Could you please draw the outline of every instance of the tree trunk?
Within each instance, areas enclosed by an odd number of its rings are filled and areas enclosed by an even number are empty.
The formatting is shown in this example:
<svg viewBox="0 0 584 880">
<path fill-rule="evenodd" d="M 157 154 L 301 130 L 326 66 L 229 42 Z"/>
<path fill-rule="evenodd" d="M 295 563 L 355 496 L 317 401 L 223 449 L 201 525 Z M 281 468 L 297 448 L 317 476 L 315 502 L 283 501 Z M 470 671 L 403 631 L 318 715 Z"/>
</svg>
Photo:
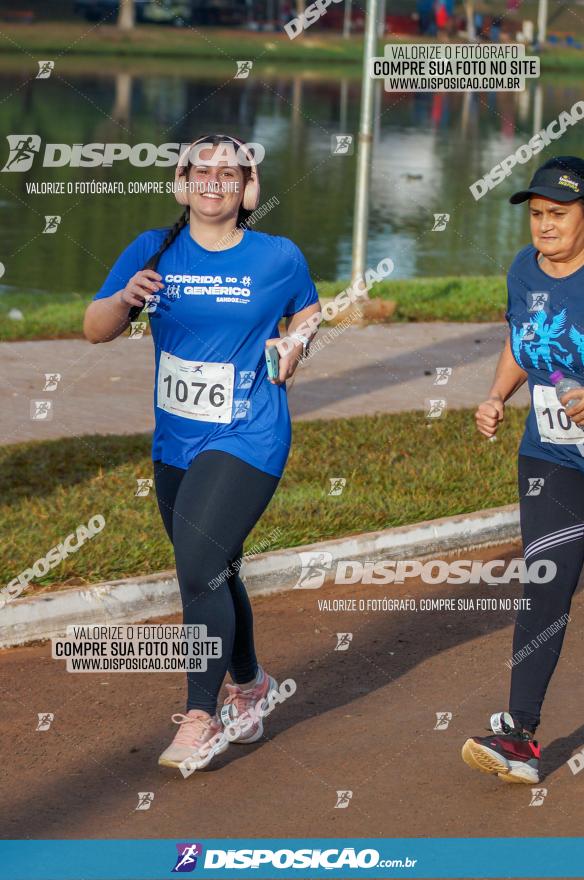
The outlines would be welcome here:
<svg viewBox="0 0 584 880">
<path fill-rule="evenodd" d="M 540 46 L 545 44 L 547 36 L 548 6 L 548 0 L 539 0 L 538 15 L 538 32 L 537 39 Z"/>
<path fill-rule="evenodd" d="M 110 116 L 117 121 L 125 124 L 129 123 L 131 112 L 132 76 L 130 73 L 118 71 L 115 75 L 115 96 L 114 103 Z"/>
<path fill-rule="evenodd" d="M 347 39 L 350 37 L 351 33 L 352 2 L 353 0 L 345 0 L 344 16 L 343 27 L 343 37 Z"/>
<path fill-rule="evenodd" d="M 465 9 L 467 21 L 467 38 L 470 40 L 476 40 L 476 32 L 474 16 L 475 14 L 475 7 L 474 0 L 466 0 L 465 5 Z"/>
<path fill-rule="evenodd" d="M 377 34 L 379 39 L 383 39 L 385 34 L 386 16 L 386 4 L 385 0 L 379 0 L 379 14 L 378 29 Z"/>
<path fill-rule="evenodd" d="M 117 25 L 120 30 L 127 31 L 133 29 L 135 22 L 135 7 L 134 0 L 120 0 L 120 2 Z"/>
</svg>

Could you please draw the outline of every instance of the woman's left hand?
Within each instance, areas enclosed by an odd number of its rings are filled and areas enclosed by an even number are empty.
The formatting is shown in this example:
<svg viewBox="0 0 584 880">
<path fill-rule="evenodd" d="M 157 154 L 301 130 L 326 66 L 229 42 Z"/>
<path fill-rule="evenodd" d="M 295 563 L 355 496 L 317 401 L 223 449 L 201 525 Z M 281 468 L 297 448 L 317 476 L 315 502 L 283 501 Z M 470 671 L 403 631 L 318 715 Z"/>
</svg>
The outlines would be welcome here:
<svg viewBox="0 0 584 880">
<path fill-rule="evenodd" d="M 560 398 L 560 401 L 565 408 L 569 400 L 577 401 L 575 405 L 565 410 L 571 421 L 580 426 L 584 426 L 584 387 L 582 388 L 575 388 L 568 391 Z"/>
<path fill-rule="evenodd" d="M 303 352 L 303 347 L 301 342 L 286 337 L 286 345 L 281 338 L 266 340 L 266 347 L 272 345 L 276 345 L 280 356 L 279 365 L 279 374 L 278 379 L 268 379 L 272 384 L 281 385 L 294 374 Z M 293 347 L 290 346 L 293 342 Z"/>
</svg>

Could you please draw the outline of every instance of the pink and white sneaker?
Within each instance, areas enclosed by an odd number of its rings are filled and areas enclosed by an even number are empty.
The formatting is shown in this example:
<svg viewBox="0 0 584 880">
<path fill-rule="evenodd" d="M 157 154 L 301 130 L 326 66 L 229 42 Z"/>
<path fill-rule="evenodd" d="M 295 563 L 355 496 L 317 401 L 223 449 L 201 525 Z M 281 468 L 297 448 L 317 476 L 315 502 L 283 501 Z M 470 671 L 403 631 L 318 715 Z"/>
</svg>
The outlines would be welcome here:
<svg viewBox="0 0 584 880">
<path fill-rule="evenodd" d="M 267 706 L 270 692 L 278 690 L 278 684 L 274 678 L 266 674 L 260 666 L 261 677 L 260 682 L 250 689 L 243 690 L 237 685 L 227 684 L 228 695 L 224 702 L 220 715 L 229 742 L 244 744 L 252 743 L 260 739 L 263 734 L 263 715 L 261 701 L 265 701 L 263 707 Z"/>
<path fill-rule="evenodd" d="M 180 726 L 172 742 L 160 756 L 158 760 L 159 765 L 181 769 L 184 775 L 207 766 L 215 756 L 225 751 L 228 747 L 229 743 L 225 735 L 222 724 L 217 716 L 212 717 L 202 710 L 192 709 L 185 714 L 178 713 L 172 714 L 172 721 Z"/>
</svg>

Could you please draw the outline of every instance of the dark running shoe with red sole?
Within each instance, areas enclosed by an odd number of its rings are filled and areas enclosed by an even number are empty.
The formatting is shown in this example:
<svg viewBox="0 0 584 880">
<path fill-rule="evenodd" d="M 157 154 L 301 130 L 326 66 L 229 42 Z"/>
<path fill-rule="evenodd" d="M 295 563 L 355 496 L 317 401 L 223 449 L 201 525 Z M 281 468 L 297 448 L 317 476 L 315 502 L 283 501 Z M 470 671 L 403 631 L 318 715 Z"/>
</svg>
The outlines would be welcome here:
<svg viewBox="0 0 584 880">
<path fill-rule="evenodd" d="M 507 782 L 536 784 L 540 782 L 539 773 L 540 746 L 516 723 L 511 715 L 505 712 L 492 715 L 491 720 L 492 735 L 484 737 L 471 737 L 462 746 L 462 758 L 468 766 L 486 773 L 495 774 Z"/>
</svg>

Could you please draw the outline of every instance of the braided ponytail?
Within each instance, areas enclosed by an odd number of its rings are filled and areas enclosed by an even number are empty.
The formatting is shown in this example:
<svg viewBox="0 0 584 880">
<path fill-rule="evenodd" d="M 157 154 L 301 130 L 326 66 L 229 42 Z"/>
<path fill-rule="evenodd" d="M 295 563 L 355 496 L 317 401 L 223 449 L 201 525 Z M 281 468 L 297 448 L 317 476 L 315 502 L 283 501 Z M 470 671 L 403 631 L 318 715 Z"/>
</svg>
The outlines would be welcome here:
<svg viewBox="0 0 584 880">
<path fill-rule="evenodd" d="M 189 220 L 189 207 L 187 206 L 180 217 L 170 229 L 161 244 L 159 248 L 149 259 L 143 267 L 143 269 L 150 269 L 157 270 L 158 262 L 165 251 L 170 247 Z M 133 321 L 140 313 L 145 306 L 132 306 L 129 312 L 129 320 Z"/>
</svg>

